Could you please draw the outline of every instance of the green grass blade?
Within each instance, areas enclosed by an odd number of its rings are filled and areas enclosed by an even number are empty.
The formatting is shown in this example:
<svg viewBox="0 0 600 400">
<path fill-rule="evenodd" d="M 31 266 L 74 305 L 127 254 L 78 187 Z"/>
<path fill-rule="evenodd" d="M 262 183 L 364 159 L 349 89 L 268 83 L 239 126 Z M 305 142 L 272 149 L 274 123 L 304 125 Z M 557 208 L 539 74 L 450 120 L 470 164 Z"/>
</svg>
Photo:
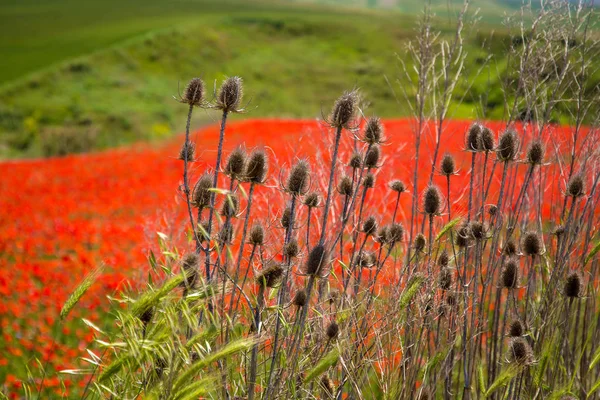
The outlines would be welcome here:
<svg viewBox="0 0 600 400">
<path fill-rule="evenodd" d="M 595 245 L 590 251 L 586 257 L 584 261 L 584 265 L 586 265 L 600 250 L 600 241 L 595 244 Z"/>
<path fill-rule="evenodd" d="M 328 369 L 336 364 L 339 359 L 339 351 L 336 347 L 335 349 L 331 350 L 328 354 L 324 356 L 314 368 L 310 370 L 305 379 L 305 382 L 309 382 L 323 373 Z"/>
</svg>

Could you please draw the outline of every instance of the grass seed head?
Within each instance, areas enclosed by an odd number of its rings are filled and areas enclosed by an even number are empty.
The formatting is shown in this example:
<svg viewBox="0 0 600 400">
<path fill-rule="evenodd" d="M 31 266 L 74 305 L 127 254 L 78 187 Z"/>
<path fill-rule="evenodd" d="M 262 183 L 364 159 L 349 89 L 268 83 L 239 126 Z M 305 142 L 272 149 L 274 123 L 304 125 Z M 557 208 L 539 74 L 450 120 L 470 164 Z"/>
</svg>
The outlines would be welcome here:
<svg viewBox="0 0 600 400">
<path fill-rule="evenodd" d="M 572 298 L 576 298 L 581 297 L 581 291 L 582 287 L 581 276 L 576 272 L 571 272 L 567 277 L 564 286 L 564 293 L 566 297 Z"/>
<path fill-rule="evenodd" d="M 249 238 L 249 243 L 256 246 L 265 244 L 264 243 L 264 230 L 261 224 L 257 224 L 253 225 L 250 231 Z"/>
<path fill-rule="evenodd" d="M 363 141 L 369 144 L 374 145 L 380 144 L 383 141 L 384 131 L 381 121 L 378 117 L 372 117 L 368 119 L 366 124 L 364 134 Z"/>
<path fill-rule="evenodd" d="M 283 267 L 280 263 L 276 262 L 270 262 L 256 277 L 256 283 L 260 286 L 264 287 L 271 288 L 275 287 L 279 282 L 283 275 L 284 271 Z"/>
<path fill-rule="evenodd" d="M 199 78 L 193 78 L 188 84 L 185 89 L 181 102 L 185 103 L 191 106 L 198 106 L 202 105 L 205 93 L 204 82 Z"/>
<path fill-rule="evenodd" d="M 381 156 L 381 150 L 379 146 L 377 145 L 373 145 L 367 152 L 365 156 L 364 162 L 364 166 L 369 169 L 379 168 L 378 167 L 379 160 Z"/>
<path fill-rule="evenodd" d="M 192 203 L 193 206 L 199 208 L 207 208 L 210 204 L 211 194 L 211 190 L 213 186 L 213 182 L 214 176 L 208 173 L 204 173 L 197 182 L 193 190 Z"/>
<path fill-rule="evenodd" d="M 310 168 L 308 162 L 304 160 L 300 160 L 293 166 L 288 177 L 286 185 L 286 190 L 290 193 L 294 195 L 300 195 L 304 194 L 307 190 L 309 182 L 310 176 Z"/>
<path fill-rule="evenodd" d="M 578 174 L 573 176 L 568 183 L 567 188 L 567 196 L 572 196 L 570 197 L 576 198 L 581 197 L 584 193 L 584 183 L 583 176 Z"/>
<path fill-rule="evenodd" d="M 450 176 L 456 173 L 456 169 L 454 157 L 450 154 L 446 153 L 448 154 L 445 154 L 440 164 L 440 168 L 442 175 L 446 176 Z"/>
<path fill-rule="evenodd" d="M 268 160 L 266 155 L 264 151 L 260 150 L 255 150 L 250 155 L 246 166 L 245 179 L 251 182 L 259 184 L 265 182 L 268 166 Z"/>
<path fill-rule="evenodd" d="M 243 178 L 245 172 L 247 159 L 247 155 L 242 148 L 237 148 L 230 154 L 226 162 L 226 165 L 224 169 L 224 173 L 232 179 L 238 180 Z"/>
<path fill-rule="evenodd" d="M 431 215 L 438 215 L 440 212 L 442 201 L 440 192 L 437 186 L 431 185 L 427 188 L 426 188 L 423 194 L 423 209 L 426 214 Z"/>
<path fill-rule="evenodd" d="M 335 103 L 328 122 L 334 127 L 339 128 L 344 128 L 348 129 L 353 121 L 357 112 L 359 99 L 356 91 L 351 91 L 345 93 L 337 99 Z"/>
<path fill-rule="evenodd" d="M 506 130 L 500 137 L 498 144 L 496 148 L 496 154 L 499 161 L 506 162 L 510 162 L 515 160 L 517 156 L 518 146 L 518 141 L 516 132 L 513 130 Z"/>
<path fill-rule="evenodd" d="M 234 77 L 230 77 L 224 80 L 219 90 L 217 97 L 216 107 L 226 112 L 239 112 L 240 106 L 243 96 L 243 83 L 242 78 L 235 76 Z"/>
<path fill-rule="evenodd" d="M 543 249 L 543 245 L 539 235 L 535 232 L 526 232 L 522 239 L 521 247 L 524 254 L 528 256 L 537 256 L 542 254 Z"/>
</svg>

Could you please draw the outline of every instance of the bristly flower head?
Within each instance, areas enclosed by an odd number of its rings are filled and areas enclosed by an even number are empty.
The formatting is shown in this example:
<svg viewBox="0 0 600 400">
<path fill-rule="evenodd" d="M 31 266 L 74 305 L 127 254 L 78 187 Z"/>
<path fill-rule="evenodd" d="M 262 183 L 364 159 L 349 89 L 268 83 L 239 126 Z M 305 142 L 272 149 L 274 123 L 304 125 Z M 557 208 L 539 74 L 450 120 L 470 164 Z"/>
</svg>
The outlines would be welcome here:
<svg viewBox="0 0 600 400">
<path fill-rule="evenodd" d="M 353 121 L 354 121 L 358 106 L 359 99 L 356 91 L 351 91 L 345 93 L 336 100 L 328 122 L 333 127 L 350 129 Z"/>
<path fill-rule="evenodd" d="M 427 242 L 425 237 L 422 233 L 418 233 L 415 237 L 413 243 L 413 248 L 418 252 L 423 252 L 426 246 Z"/>
<path fill-rule="evenodd" d="M 340 179 L 337 186 L 337 190 L 339 194 L 346 196 L 352 196 L 353 192 L 353 187 L 352 180 L 349 176 L 345 175 L 343 175 Z"/>
<path fill-rule="evenodd" d="M 364 166 L 369 169 L 373 169 L 379 167 L 378 163 L 381 155 L 381 151 L 379 146 L 377 145 L 373 145 L 367 152 L 365 156 L 364 162 Z"/>
<path fill-rule="evenodd" d="M 404 228 L 402 224 L 398 223 L 392 223 L 388 228 L 388 242 L 391 243 L 395 243 L 402 242 L 404 237 Z"/>
<path fill-rule="evenodd" d="M 498 144 L 496 148 L 496 154 L 499 161 L 504 162 L 510 162 L 515 160 L 517 156 L 518 148 L 518 144 L 517 133 L 513 130 L 506 130 L 500 137 Z"/>
<path fill-rule="evenodd" d="M 542 164 L 544 158 L 545 150 L 543 143 L 539 139 L 535 139 L 529 146 L 527 153 L 527 162 L 533 166 Z"/>
<path fill-rule="evenodd" d="M 526 232 L 523 237 L 521 246 L 524 254 L 528 256 L 537 256 L 542 254 L 543 250 L 543 245 L 541 240 L 539 236 L 536 232 Z"/>
<path fill-rule="evenodd" d="M 223 244 L 231 244 L 233 241 L 234 234 L 234 230 L 233 225 L 229 223 L 222 226 L 221 230 L 219 231 L 218 236 L 219 241 Z"/>
<path fill-rule="evenodd" d="M 348 163 L 348 166 L 355 170 L 361 168 L 362 166 L 362 157 L 360 153 L 356 151 L 354 151 Z"/>
<path fill-rule="evenodd" d="M 256 283 L 260 286 L 271 288 L 275 287 L 279 282 L 283 274 L 284 270 L 281 264 L 276 262 L 271 262 L 268 266 L 263 269 L 256 277 Z"/>
<path fill-rule="evenodd" d="M 479 123 L 475 123 L 468 129 L 466 137 L 465 150 L 475 152 L 479 150 L 481 137 L 482 127 Z"/>
<path fill-rule="evenodd" d="M 303 272 L 304 274 L 314 276 L 324 276 L 326 268 L 329 262 L 329 256 L 327 251 L 324 245 L 320 244 L 312 248 L 304 265 Z"/>
<path fill-rule="evenodd" d="M 472 237 L 470 230 L 470 225 L 466 222 L 468 221 L 463 221 L 459 227 L 458 228 L 456 234 L 455 242 L 457 246 L 462 248 L 468 246 Z"/>
<path fill-rule="evenodd" d="M 321 379 L 321 386 L 323 389 L 325 393 L 325 398 L 330 398 L 334 395 L 335 387 L 333 382 L 327 375 L 323 375 Z"/>
<path fill-rule="evenodd" d="M 303 290 L 299 290 L 295 295 L 291 303 L 297 307 L 303 307 L 306 303 L 307 299 L 306 292 Z"/>
<path fill-rule="evenodd" d="M 441 289 L 445 291 L 450 289 L 450 288 L 452 284 L 452 273 L 450 269 L 445 267 L 440 271 L 440 274 L 438 278 L 439 285 Z"/>
<path fill-rule="evenodd" d="M 510 258 L 506 263 L 501 273 L 501 279 L 502 287 L 509 289 L 513 289 L 517 287 L 519 270 L 518 269 L 518 263 L 516 259 Z"/>
<path fill-rule="evenodd" d="M 291 209 L 289 206 L 285 208 L 283 212 L 280 220 L 282 227 L 286 229 L 290 227 L 291 221 Z"/>
<path fill-rule="evenodd" d="M 489 128 L 484 126 L 485 127 L 482 127 L 479 145 L 479 150 L 485 152 L 490 152 L 494 150 L 495 143 L 493 142 L 495 141 L 493 132 Z"/>
<path fill-rule="evenodd" d="M 572 177 L 568 183 L 567 188 L 567 196 L 572 196 L 570 197 L 577 198 L 583 196 L 584 192 L 584 180 L 582 175 L 578 174 Z"/>
<path fill-rule="evenodd" d="M 471 236 L 477 241 L 481 241 L 487 238 L 487 226 L 483 223 L 479 221 L 474 220 L 470 223 L 470 227 Z"/>
<path fill-rule="evenodd" d="M 285 245 L 283 250 L 283 254 L 290 259 L 293 258 L 297 257 L 299 253 L 299 246 L 297 241 L 295 238 L 291 238 L 289 242 Z"/>
<path fill-rule="evenodd" d="M 374 186 L 375 181 L 375 177 L 372 173 L 368 173 L 365 177 L 363 181 L 363 186 L 367 188 L 373 188 Z"/>
<path fill-rule="evenodd" d="M 181 268 L 185 279 L 184 282 L 185 287 L 189 288 L 193 288 L 196 283 L 198 278 L 199 258 L 196 253 L 189 253 L 184 256 L 181 262 Z"/>
<path fill-rule="evenodd" d="M 254 150 L 249 157 L 246 167 L 245 179 L 253 183 L 260 184 L 265 182 L 268 166 L 268 162 L 267 157 L 264 151 L 260 150 Z"/>
<path fill-rule="evenodd" d="M 406 187 L 404 183 L 402 181 L 398 180 L 392 180 L 394 181 L 390 181 L 389 184 L 388 184 L 391 190 L 398 193 L 399 194 L 406 192 Z"/>
<path fill-rule="evenodd" d="M 446 249 L 443 249 L 438 258 L 438 264 L 442 267 L 447 267 L 449 263 L 449 257 L 448 253 Z"/>
<path fill-rule="evenodd" d="M 326 330 L 326 334 L 329 340 L 333 340 L 337 337 L 339 332 L 339 328 L 338 324 L 334 321 L 333 321 L 327 326 Z"/>
<path fill-rule="evenodd" d="M 264 231 L 263 227 L 259 224 L 255 224 L 251 229 L 249 235 L 249 243 L 256 246 L 261 245 L 263 245 L 264 241 Z"/>
<path fill-rule="evenodd" d="M 505 255 L 511 257 L 517 255 L 517 246 L 514 240 L 511 238 L 503 245 L 502 250 Z"/>
<path fill-rule="evenodd" d="M 576 298 L 581 297 L 581 290 L 582 284 L 580 275 L 576 272 L 571 272 L 567 277 L 564 286 L 564 293 L 566 297 L 572 298 Z"/>
<path fill-rule="evenodd" d="M 218 92 L 215 107 L 225 112 L 239 112 L 243 111 L 240 107 L 243 95 L 243 85 L 242 78 L 236 76 L 230 77 L 224 80 Z"/>
<path fill-rule="evenodd" d="M 371 145 L 376 145 L 382 143 L 384 139 L 384 130 L 381 122 L 378 117 L 371 117 L 367 122 L 365 128 L 364 134 L 363 141 Z"/>
<path fill-rule="evenodd" d="M 454 157 L 450 154 L 446 153 L 448 154 L 445 154 L 441 162 L 440 167 L 441 174 L 445 176 L 450 176 L 456 174 L 456 170 Z"/>
<path fill-rule="evenodd" d="M 377 258 L 375 254 L 372 252 L 365 252 L 363 251 L 361 252 L 355 256 L 354 261 L 355 265 L 362 268 L 370 268 L 374 266 L 377 262 Z"/>
<path fill-rule="evenodd" d="M 433 185 L 433 184 L 426 188 L 423 194 L 423 210 L 426 214 L 431 215 L 439 215 L 442 202 L 440 191 L 437 186 Z"/>
<path fill-rule="evenodd" d="M 518 337 L 523 336 L 525 330 L 522 323 L 518 320 L 514 320 L 509 326 L 508 331 L 508 336 L 511 337 Z"/>
<path fill-rule="evenodd" d="M 364 222 L 362 227 L 362 231 L 367 235 L 373 235 L 376 233 L 378 225 L 377 221 L 374 216 L 369 216 Z"/>
<path fill-rule="evenodd" d="M 312 192 L 307 194 L 304 198 L 303 203 L 305 205 L 309 208 L 315 208 L 319 206 L 320 202 L 320 197 L 318 193 L 316 192 Z"/>
<path fill-rule="evenodd" d="M 189 142 L 183 144 L 182 148 L 180 149 L 180 153 L 178 159 L 183 160 L 181 161 L 193 162 L 195 158 L 195 144 L 192 142 L 187 141 Z"/>
<path fill-rule="evenodd" d="M 310 168 L 308 162 L 305 160 L 300 160 L 293 166 L 288 177 L 286 185 L 286 190 L 290 193 L 295 196 L 302 195 L 306 193 L 308 187 L 310 174 Z"/>
<path fill-rule="evenodd" d="M 200 106 L 204 105 L 204 97 L 205 93 L 203 81 L 199 78 L 193 78 L 188 84 L 185 89 L 183 96 L 178 100 L 182 103 L 187 104 L 191 106 Z"/>
<path fill-rule="evenodd" d="M 242 148 L 237 148 L 230 154 L 226 162 L 224 170 L 225 175 L 235 180 L 239 180 L 243 178 L 245 171 L 247 159 L 247 155 Z"/>
<path fill-rule="evenodd" d="M 237 196 L 234 194 L 230 194 L 225 197 L 222 205 L 220 213 L 223 217 L 234 218 L 238 214 L 239 210 L 239 202 Z"/>
<path fill-rule="evenodd" d="M 204 173 L 201 177 L 197 182 L 195 186 L 193 191 L 192 202 L 191 202 L 194 207 L 201 208 L 209 207 L 210 203 L 211 193 L 210 189 L 212 188 L 214 176 L 208 173 Z"/>
<path fill-rule="evenodd" d="M 533 352 L 529 344 L 525 338 L 521 337 L 516 337 L 511 340 L 509 347 L 509 360 L 516 363 L 520 365 L 531 365 L 533 362 Z"/>
</svg>

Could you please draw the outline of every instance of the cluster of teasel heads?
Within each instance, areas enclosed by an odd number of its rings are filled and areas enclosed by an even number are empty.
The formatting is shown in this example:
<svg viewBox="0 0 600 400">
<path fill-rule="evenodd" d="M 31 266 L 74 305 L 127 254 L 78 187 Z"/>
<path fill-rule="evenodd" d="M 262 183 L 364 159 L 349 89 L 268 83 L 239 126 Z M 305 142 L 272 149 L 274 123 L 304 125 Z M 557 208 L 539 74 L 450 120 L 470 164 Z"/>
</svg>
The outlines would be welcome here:
<svg viewBox="0 0 600 400">
<path fill-rule="evenodd" d="M 256 187 L 267 182 L 268 162 L 265 152 L 257 148 L 249 154 L 237 147 L 222 163 L 227 115 L 242 111 L 242 79 L 235 77 L 226 79 L 209 102 L 201 79 L 192 79 L 179 100 L 189 106 L 186 134 L 179 158 L 184 162 L 183 190 L 195 249 L 182 257 L 181 268 L 186 292 L 203 283 L 222 284 L 223 293 L 209 300 L 208 309 L 213 317 L 222 320 L 219 347 L 231 340 L 236 323 L 247 325 L 246 334 L 260 338 L 239 362 L 243 371 L 238 376 L 222 367 L 224 397 L 267 398 L 290 396 L 301 398 L 360 398 L 375 385 L 394 398 L 472 398 L 512 372 L 497 398 L 518 398 L 535 393 L 532 368 L 551 352 L 565 363 L 562 372 L 546 364 L 540 375 L 564 380 L 586 353 L 580 349 L 588 334 L 578 336 L 596 311 L 578 301 L 584 297 L 583 268 L 577 268 L 570 258 L 576 249 L 575 237 L 583 225 L 576 220 L 590 210 L 578 209 L 586 195 L 585 174 L 571 174 L 565 189 L 564 221 L 545 235 L 555 243 L 546 246 L 541 224 L 529 223 L 523 213 L 534 213 L 528 193 L 535 190 L 535 173 L 546 164 L 546 149 L 541 138 L 533 138 L 523 153 L 518 132 L 509 128 L 498 136 L 483 124 L 475 123 L 466 131 L 465 150 L 470 152 L 471 164 L 467 207 L 462 207 L 460 218 L 452 219 L 451 178 L 461 173 L 452 154 L 444 154 L 437 170 L 447 183 L 442 189 L 430 181 L 420 193 L 419 215 L 410 217 L 422 222 L 421 230 L 407 240 L 399 214 L 401 195 L 410 196 L 407 184 L 393 179 L 384 195 L 374 183 L 382 164 L 382 146 L 386 143 L 383 126 L 376 116 L 360 123 L 358 94 L 354 90 L 339 97 L 326 121 L 334 136 L 331 164 L 314 170 L 306 159 L 295 162 L 279 186 L 286 199 L 276 225 L 282 232 L 267 232 L 252 206 Z M 216 164 L 190 185 L 189 164 L 195 161 L 195 147 L 188 137 L 193 107 L 217 108 L 222 114 Z M 367 198 L 387 198 L 391 192 L 392 204 L 383 215 L 373 215 Z M 488 192 L 494 171 L 487 170 L 493 158 L 493 169 L 502 168 L 498 197 L 492 200 Z M 318 380 L 306 373 L 334 353 L 336 361 L 319 372 Z M 347 131 L 355 142 L 351 152 L 341 150 L 342 133 Z M 526 168 L 524 181 L 516 180 L 519 164 Z M 227 186 L 220 188 L 219 173 L 228 177 Z M 143 316 L 144 327 L 152 320 L 152 314 Z M 247 191 L 238 190 L 242 184 L 249 186 Z M 245 193 L 243 208 L 239 193 Z M 326 183 L 317 187 L 318 178 Z"/>
</svg>

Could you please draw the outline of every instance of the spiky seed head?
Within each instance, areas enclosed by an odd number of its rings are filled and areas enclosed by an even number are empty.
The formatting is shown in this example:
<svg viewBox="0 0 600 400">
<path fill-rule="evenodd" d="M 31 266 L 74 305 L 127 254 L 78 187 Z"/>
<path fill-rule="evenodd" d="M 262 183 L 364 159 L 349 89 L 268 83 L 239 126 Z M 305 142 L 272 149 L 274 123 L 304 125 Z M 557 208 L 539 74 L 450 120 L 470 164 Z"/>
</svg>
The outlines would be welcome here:
<svg viewBox="0 0 600 400">
<path fill-rule="evenodd" d="M 333 381 L 326 375 L 322 375 L 324 376 L 321 379 L 321 386 L 323 389 L 327 398 L 333 397 L 335 389 Z"/>
<path fill-rule="evenodd" d="M 518 147 L 518 143 L 517 134 L 514 130 L 507 130 L 500 136 L 498 144 L 496 148 L 496 155 L 498 159 L 502 162 L 510 162 L 515 160 L 517 156 Z"/>
<path fill-rule="evenodd" d="M 362 158 L 360 153 L 356 151 L 355 150 L 350 158 L 348 165 L 349 166 L 354 169 L 357 169 L 362 167 Z"/>
<path fill-rule="evenodd" d="M 367 235 L 373 235 L 376 233 L 378 225 L 377 221 L 374 216 L 369 216 L 364 222 L 362 227 L 362 231 Z"/>
<path fill-rule="evenodd" d="M 516 337 L 511 339 L 509 347 L 509 361 L 522 365 L 528 365 L 532 364 L 533 360 L 533 352 L 529 344 L 525 338 L 521 337 Z"/>
<path fill-rule="evenodd" d="M 439 214 L 441 206 L 442 201 L 440 192 L 438 187 L 434 185 L 430 185 L 430 186 L 426 188 L 423 194 L 423 209 L 426 214 L 431 215 L 435 215 Z"/>
<path fill-rule="evenodd" d="M 352 91 L 345 93 L 336 100 L 329 119 L 329 123 L 334 127 L 339 128 L 349 128 L 355 117 L 358 106 L 358 96 L 356 91 Z"/>
<path fill-rule="evenodd" d="M 449 255 L 446 249 L 443 249 L 441 253 L 438 258 L 438 264 L 442 267 L 447 267 L 449 263 Z"/>
<path fill-rule="evenodd" d="M 452 273 L 450 269 L 445 267 L 440 271 L 440 274 L 438 278 L 439 284 L 441 289 L 445 291 L 449 289 L 451 289 L 450 288 L 452 284 Z"/>
<path fill-rule="evenodd" d="M 571 272 L 567 277 L 564 286 L 564 293 L 566 297 L 572 298 L 576 298 L 581 297 L 581 288 L 582 284 L 581 281 L 581 276 L 576 272 Z"/>
<path fill-rule="evenodd" d="M 495 142 L 494 134 L 493 134 L 492 130 L 487 127 L 483 127 L 481 132 L 480 143 L 480 150 L 486 152 L 490 152 L 494 150 Z"/>
<path fill-rule="evenodd" d="M 306 195 L 303 200 L 304 205 L 305 205 L 309 208 L 315 208 L 319 206 L 320 202 L 320 197 L 318 193 L 316 192 L 311 192 Z"/>
<path fill-rule="evenodd" d="M 200 223 L 196 228 L 196 234 L 199 239 L 201 242 L 205 242 L 209 240 L 208 234 L 209 230 L 209 223 L 206 219 L 200 222 Z"/>
<path fill-rule="evenodd" d="M 508 336 L 511 337 L 518 337 L 523 336 L 524 332 L 524 328 L 522 323 L 518 320 L 513 320 L 509 326 L 508 331 Z"/>
<path fill-rule="evenodd" d="M 192 199 L 192 206 L 199 208 L 204 208 L 210 206 L 211 192 L 210 190 L 213 186 L 213 182 L 214 176 L 208 173 L 204 173 L 197 182 L 194 188 Z"/>
<path fill-rule="evenodd" d="M 544 158 L 545 150 L 543 143 L 539 139 L 535 139 L 529 146 L 527 153 L 527 162 L 532 165 L 538 165 L 542 164 Z"/>
<path fill-rule="evenodd" d="M 340 178 L 340 179 L 337 186 L 337 191 L 342 195 L 347 196 L 351 196 L 353 192 L 353 187 L 352 180 L 349 176 L 345 175 Z"/>
<path fill-rule="evenodd" d="M 224 173 L 232 179 L 238 180 L 243 178 L 245 173 L 247 159 L 247 155 L 242 148 L 237 148 L 230 154 L 226 162 Z"/>
<path fill-rule="evenodd" d="M 454 157 L 450 154 L 446 153 L 448 154 L 445 154 L 441 162 L 440 167 L 441 172 L 443 176 L 448 176 L 452 175 L 456 173 L 456 169 Z"/>
<path fill-rule="evenodd" d="M 284 272 L 283 266 L 279 263 L 274 261 L 268 264 L 257 276 L 256 279 L 256 283 L 260 286 L 264 287 L 271 288 L 275 287 L 279 282 Z"/>
<path fill-rule="evenodd" d="M 557 225 L 553 230 L 552 234 L 558 237 L 559 239 L 565 232 L 565 226 L 563 225 Z"/>
<path fill-rule="evenodd" d="M 307 275 L 315 276 L 318 275 L 323 275 L 325 269 L 329 262 L 329 255 L 324 245 L 320 244 L 312 248 L 304 265 L 303 272 Z"/>
<path fill-rule="evenodd" d="M 485 224 L 479 221 L 471 221 L 470 226 L 470 231 L 473 238 L 477 241 L 481 241 L 485 239 L 486 237 L 487 228 L 486 228 Z"/>
<path fill-rule="evenodd" d="M 402 181 L 398 180 L 394 180 L 388 183 L 391 190 L 400 194 L 400 193 L 404 193 L 406 191 L 406 187 L 404 183 Z"/>
<path fill-rule="evenodd" d="M 295 295 L 292 301 L 292 304 L 298 307 L 304 307 L 306 303 L 307 299 L 306 292 L 303 290 L 299 290 Z"/>
<path fill-rule="evenodd" d="M 200 106 L 203 102 L 204 97 L 205 93 L 204 86 L 204 82 L 199 78 L 193 78 L 186 87 L 181 101 L 191 106 Z"/>
<path fill-rule="evenodd" d="M 504 268 L 502 269 L 501 276 L 502 287 L 509 289 L 513 289 L 517 287 L 518 281 L 518 277 L 519 273 L 517 260 L 511 257 L 505 264 Z"/>
<path fill-rule="evenodd" d="M 243 83 L 242 78 L 235 76 L 234 77 L 230 77 L 224 80 L 217 94 L 216 107 L 226 112 L 235 112 L 239 111 L 243 95 Z"/>
<path fill-rule="evenodd" d="M 188 143 L 184 143 L 180 150 L 180 153 L 178 158 L 183 161 L 192 162 L 194 161 L 195 157 L 195 144 L 192 142 L 186 142 Z"/>
<path fill-rule="evenodd" d="M 517 246 L 514 240 L 511 238 L 503 245 L 502 250 L 505 255 L 509 257 L 511 257 L 517 255 Z"/>
<path fill-rule="evenodd" d="M 455 295 L 451 293 L 446 298 L 446 304 L 450 307 L 452 308 L 453 307 L 457 304 L 457 300 Z"/>
<path fill-rule="evenodd" d="M 226 224 L 225 223 L 219 232 L 218 237 L 220 242 L 224 244 L 230 244 L 233 242 L 234 230 L 233 225 L 231 224 Z"/>
<path fill-rule="evenodd" d="M 378 168 L 379 165 L 378 165 L 381 154 L 381 150 L 379 146 L 377 145 L 373 145 L 367 152 L 365 156 L 364 162 L 364 166 L 369 169 Z"/>
<path fill-rule="evenodd" d="M 584 180 L 582 175 L 578 174 L 573 176 L 568 183 L 567 188 L 567 196 L 572 196 L 570 197 L 576 198 L 581 197 L 584 193 Z"/>
<path fill-rule="evenodd" d="M 488 208 L 488 212 L 491 217 L 496 216 L 497 214 L 498 209 L 496 205 L 492 205 Z"/>
<path fill-rule="evenodd" d="M 308 162 L 305 160 L 300 160 L 294 165 L 290 171 L 286 185 L 286 190 L 290 193 L 294 195 L 300 195 L 306 193 L 309 182 L 310 176 L 310 168 Z"/>
<path fill-rule="evenodd" d="M 375 237 L 375 240 L 379 243 L 384 244 L 389 242 L 389 231 L 388 226 L 380 226 Z"/>
<path fill-rule="evenodd" d="M 370 268 L 374 266 L 376 262 L 376 258 L 375 254 L 371 252 L 367 252 L 363 251 L 356 255 L 354 263 L 358 266 L 362 268 Z"/>
<path fill-rule="evenodd" d="M 184 283 L 185 287 L 189 288 L 193 288 L 196 283 L 198 278 L 198 274 L 199 256 L 195 253 L 188 253 L 182 258 L 181 265 L 181 269 L 184 276 Z"/>
<path fill-rule="evenodd" d="M 266 155 L 264 151 L 260 150 L 254 150 L 249 157 L 246 167 L 245 175 L 245 179 L 251 182 L 259 184 L 265 182 L 268 166 L 268 160 Z"/>
<path fill-rule="evenodd" d="M 388 239 L 389 243 L 393 243 L 402 242 L 404 237 L 404 229 L 402 224 L 398 223 L 392 223 L 388 228 Z"/>
<path fill-rule="evenodd" d="M 326 330 L 326 334 L 329 340 L 333 340 L 337 337 L 339 332 L 339 328 L 338 324 L 334 321 L 333 321 L 327 326 Z"/>
<path fill-rule="evenodd" d="M 330 305 L 334 305 L 338 300 L 340 296 L 339 290 L 333 289 L 331 290 L 330 290 L 327 297 L 327 301 L 329 304 Z"/>
<path fill-rule="evenodd" d="M 413 244 L 414 249 L 418 252 L 423 252 L 426 246 L 427 242 L 425 236 L 421 233 L 419 233 L 415 236 Z"/>
<path fill-rule="evenodd" d="M 286 207 L 282 214 L 280 221 L 283 228 L 287 229 L 290 227 L 291 221 L 291 209 L 288 205 L 288 207 Z"/>
<path fill-rule="evenodd" d="M 264 230 L 261 224 L 256 224 L 252 226 L 252 227 L 249 234 L 249 243 L 256 246 L 261 245 L 263 245 L 264 241 Z"/>
<path fill-rule="evenodd" d="M 470 230 L 470 226 L 467 221 L 463 221 L 457 230 L 456 235 L 455 242 L 457 246 L 462 248 L 467 247 L 470 243 L 472 236 Z"/>
<path fill-rule="evenodd" d="M 378 117 L 370 117 L 367 122 L 365 128 L 363 140 L 367 143 L 373 145 L 379 144 L 383 141 L 384 131 L 381 121 Z"/>
<path fill-rule="evenodd" d="M 284 250 L 283 252 L 286 257 L 290 258 L 290 259 L 298 256 L 299 252 L 299 246 L 297 241 L 295 238 L 291 238 L 289 242 L 284 246 Z"/>
<path fill-rule="evenodd" d="M 365 177 L 363 181 L 363 186 L 367 188 L 372 188 L 374 187 L 375 179 L 374 175 L 372 173 L 368 173 Z"/>
<path fill-rule="evenodd" d="M 221 209 L 220 214 L 225 217 L 232 218 L 238 214 L 239 210 L 239 202 L 237 196 L 234 194 L 230 194 L 225 197 Z"/>
<path fill-rule="evenodd" d="M 528 256 L 536 256 L 542 254 L 543 248 L 541 240 L 539 236 L 536 232 L 526 232 L 523 237 L 521 246 L 524 254 Z"/>
<path fill-rule="evenodd" d="M 482 126 L 478 123 L 474 123 L 467 132 L 466 139 L 465 149 L 468 151 L 478 151 L 480 147 L 481 134 L 482 130 Z"/>
</svg>

